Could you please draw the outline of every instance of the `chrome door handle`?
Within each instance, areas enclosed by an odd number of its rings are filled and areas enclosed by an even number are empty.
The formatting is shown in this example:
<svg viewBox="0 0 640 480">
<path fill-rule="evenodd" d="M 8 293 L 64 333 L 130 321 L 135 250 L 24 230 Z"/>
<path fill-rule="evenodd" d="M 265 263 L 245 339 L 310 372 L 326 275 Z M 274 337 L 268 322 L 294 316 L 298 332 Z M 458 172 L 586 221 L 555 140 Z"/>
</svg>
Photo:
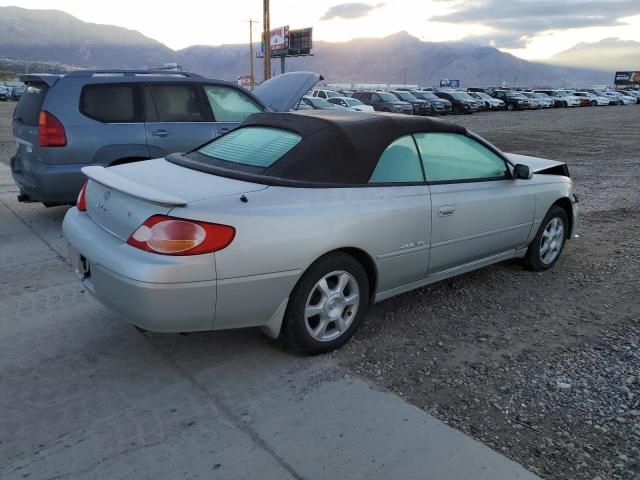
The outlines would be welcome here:
<svg viewBox="0 0 640 480">
<path fill-rule="evenodd" d="M 455 207 L 451 206 L 441 206 L 443 207 L 439 207 L 438 214 L 438 215 L 442 217 L 447 216 L 451 216 L 453 215 L 455 211 Z"/>
<path fill-rule="evenodd" d="M 169 134 L 169 132 L 165 130 L 154 130 L 156 131 L 152 131 L 152 135 L 158 137 L 167 137 Z"/>
<path fill-rule="evenodd" d="M 218 130 L 220 134 L 225 133 L 230 131 L 230 128 L 228 128 L 224 127 L 226 128 L 221 128 Z"/>
</svg>

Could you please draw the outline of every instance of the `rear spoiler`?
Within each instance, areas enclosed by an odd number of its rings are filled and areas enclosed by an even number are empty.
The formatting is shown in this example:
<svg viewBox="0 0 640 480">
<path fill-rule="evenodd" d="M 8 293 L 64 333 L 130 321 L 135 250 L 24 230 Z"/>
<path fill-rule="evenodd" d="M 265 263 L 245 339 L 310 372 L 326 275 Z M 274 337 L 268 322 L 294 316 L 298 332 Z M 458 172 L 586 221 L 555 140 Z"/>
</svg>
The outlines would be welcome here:
<svg viewBox="0 0 640 480">
<path fill-rule="evenodd" d="M 26 74 L 19 77 L 20 81 L 26 84 L 34 82 L 41 82 L 46 83 L 50 87 L 54 85 L 61 77 L 61 75 L 45 74 Z"/>
<path fill-rule="evenodd" d="M 117 174 L 101 166 L 88 166 L 81 169 L 83 174 L 92 180 L 109 188 L 120 191 L 129 195 L 149 202 L 166 206 L 182 206 L 187 205 L 188 201 L 140 184 Z"/>
</svg>

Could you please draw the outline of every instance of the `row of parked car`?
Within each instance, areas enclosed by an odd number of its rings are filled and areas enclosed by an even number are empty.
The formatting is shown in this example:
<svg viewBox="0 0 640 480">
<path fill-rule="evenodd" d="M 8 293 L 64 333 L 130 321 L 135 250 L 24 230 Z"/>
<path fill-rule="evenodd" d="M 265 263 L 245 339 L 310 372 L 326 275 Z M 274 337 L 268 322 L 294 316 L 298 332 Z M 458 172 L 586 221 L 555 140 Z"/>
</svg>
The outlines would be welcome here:
<svg viewBox="0 0 640 480">
<path fill-rule="evenodd" d="M 23 85 L 14 86 L 10 85 L 0 85 L 0 101 L 19 101 L 26 87 Z"/>
<path fill-rule="evenodd" d="M 361 91 L 338 91 L 326 89 L 315 89 L 302 99 L 298 109 L 345 109 L 355 111 L 378 111 L 422 115 L 467 114 L 488 110 L 521 110 L 594 106 L 625 105 L 640 103 L 640 90 L 622 90 L 618 91 L 589 89 L 578 90 L 560 89 L 535 89 L 471 88 L 466 90 L 446 88 L 430 88 L 424 89 L 373 90 Z"/>
</svg>

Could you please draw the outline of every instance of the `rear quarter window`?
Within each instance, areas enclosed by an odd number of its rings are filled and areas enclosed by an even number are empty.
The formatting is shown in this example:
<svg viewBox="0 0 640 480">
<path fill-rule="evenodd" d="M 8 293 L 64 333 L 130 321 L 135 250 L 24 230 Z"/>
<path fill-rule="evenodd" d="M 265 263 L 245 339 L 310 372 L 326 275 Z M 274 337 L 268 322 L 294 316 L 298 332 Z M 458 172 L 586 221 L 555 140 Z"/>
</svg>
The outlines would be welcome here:
<svg viewBox="0 0 640 480">
<path fill-rule="evenodd" d="M 37 126 L 40 112 L 45 98 L 49 89 L 48 84 L 36 82 L 29 84 L 23 93 L 21 98 L 16 108 L 15 116 L 15 120 L 19 123 L 31 126 Z"/>
<path fill-rule="evenodd" d="M 136 101 L 136 85 L 127 84 L 97 84 L 95 85 L 88 85 L 83 88 L 80 101 L 80 110 L 83 115 L 98 121 L 106 123 L 131 123 L 140 121 L 140 116 L 137 112 Z"/>
</svg>

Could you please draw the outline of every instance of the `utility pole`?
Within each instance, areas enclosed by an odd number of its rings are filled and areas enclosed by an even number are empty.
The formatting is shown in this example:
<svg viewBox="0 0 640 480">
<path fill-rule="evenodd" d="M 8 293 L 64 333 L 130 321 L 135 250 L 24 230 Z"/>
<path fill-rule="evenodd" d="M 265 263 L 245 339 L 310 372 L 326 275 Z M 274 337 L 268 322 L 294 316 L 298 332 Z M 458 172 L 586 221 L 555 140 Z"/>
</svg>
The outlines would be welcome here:
<svg viewBox="0 0 640 480">
<path fill-rule="evenodd" d="M 250 59 L 249 57 L 250 63 L 250 87 L 252 91 L 255 85 L 254 72 L 254 64 L 253 60 L 254 56 L 253 51 L 253 39 L 252 35 L 253 31 L 253 23 L 259 23 L 258 21 L 254 21 L 251 17 L 248 21 L 244 20 L 249 23 L 250 30 L 249 35 L 249 49 Z"/>
<path fill-rule="evenodd" d="M 264 60 L 263 64 L 264 68 L 264 81 L 268 80 L 271 76 L 271 61 L 270 38 L 270 11 L 269 0 L 263 0 L 263 31 L 264 53 Z"/>
</svg>

